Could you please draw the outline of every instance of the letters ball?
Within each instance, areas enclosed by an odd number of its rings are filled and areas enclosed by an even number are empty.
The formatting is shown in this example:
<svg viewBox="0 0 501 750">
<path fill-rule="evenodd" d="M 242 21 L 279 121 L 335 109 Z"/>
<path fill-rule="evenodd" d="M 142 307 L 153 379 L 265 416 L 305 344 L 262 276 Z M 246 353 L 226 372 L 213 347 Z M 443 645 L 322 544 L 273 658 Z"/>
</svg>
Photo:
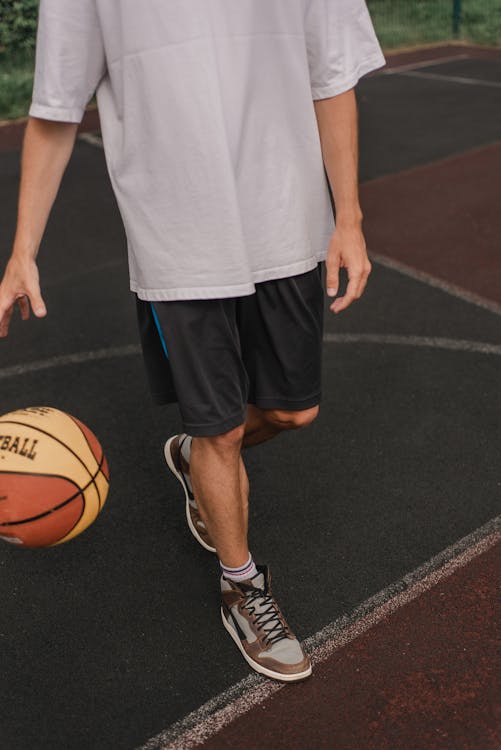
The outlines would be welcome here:
<svg viewBox="0 0 501 750">
<path fill-rule="evenodd" d="M 75 537 L 93 523 L 105 503 L 109 485 L 108 465 L 99 441 L 90 429 L 76 418 L 60 410 L 49 407 L 26 407 L 0 416 L 0 538 L 15 545 L 27 547 L 44 547 L 58 545 Z"/>
</svg>

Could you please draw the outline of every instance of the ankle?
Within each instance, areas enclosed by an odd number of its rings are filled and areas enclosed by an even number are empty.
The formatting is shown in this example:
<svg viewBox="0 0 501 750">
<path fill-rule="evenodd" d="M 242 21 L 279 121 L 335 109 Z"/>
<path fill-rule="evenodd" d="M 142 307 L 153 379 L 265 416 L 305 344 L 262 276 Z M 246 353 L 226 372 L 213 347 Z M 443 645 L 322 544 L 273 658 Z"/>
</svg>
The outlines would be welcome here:
<svg viewBox="0 0 501 750">
<path fill-rule="evenodd" d="M 219 561 L 222 574 L 226 578 L 237 582 L 250 579 L 256 576 L 258 572 L 251 554 L 249 551 L 248 559 L 243 565 L 236 567 L 231 567 L 226 565 Z"/>
</svg>

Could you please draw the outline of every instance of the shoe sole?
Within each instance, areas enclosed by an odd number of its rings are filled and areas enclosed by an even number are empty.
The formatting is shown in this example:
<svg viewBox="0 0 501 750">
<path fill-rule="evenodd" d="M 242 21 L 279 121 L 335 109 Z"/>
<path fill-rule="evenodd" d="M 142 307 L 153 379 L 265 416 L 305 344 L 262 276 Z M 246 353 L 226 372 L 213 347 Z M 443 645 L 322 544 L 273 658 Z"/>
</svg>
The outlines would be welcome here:
<svg viewBox="0 0 501 750">
<path fill-rule="evenodd" d="M 178 436 L 175 435 L 168 439 L 164 447 L 164 456 L 168 467 L 181 484 L 185 497 L 185 509 L 186 519 L 191 532 L 200 545 L 210 552 L 216 553 L 216 549 L 207 544 L 201 537 L 191 519 L 189 498 L 185 484 L 181 475 L 173 463 L 170 448 L 172 441 Z"/>
<path fill-rule="evenodd" d="M 312 674 L 312 669 L 311 664 L 308 670 L 294 674 L 283 674 L 269 669 L 251 659 L 244 649 L 238 636 L 232 627 L 228 622 L 224 614 L 223 608 L 221 606 L 221 616 L 223 624 L 225 628 L 239 649 L 248 664 L 256 671 L 266 676 L 280 681 L 289 682 L 294 682 L 302 680 L 306 678 Z"/>
</svg>

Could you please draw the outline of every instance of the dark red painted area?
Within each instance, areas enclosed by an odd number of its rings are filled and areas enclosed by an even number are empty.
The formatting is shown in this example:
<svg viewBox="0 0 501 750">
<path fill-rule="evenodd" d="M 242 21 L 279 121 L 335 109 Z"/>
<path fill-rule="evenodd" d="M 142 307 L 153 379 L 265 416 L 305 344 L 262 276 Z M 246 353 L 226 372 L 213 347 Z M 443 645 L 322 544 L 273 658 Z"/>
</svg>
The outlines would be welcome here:
<svg viewBox="0 0 501 750">
<path fill-rule="evenodd" d="M 498 544 L 372 628 L 314 668 L 313 676 L 303 683 L 285 687 L 267 701 L 236 720 L 204 744 L 205 750 L 223 750 L 240 746 L 253 750 L 281 749 L 293 750 L 498 750 L 501 746 L 501 688 L 498 667 L 496 675 L 495 651 L 499 633 L 496 625 L 501 615 L 497 587 L 501 558 L 501 544 Z"/>
<path fill-rule="evenodd" d="M 432 45 L 424 47 L 417 47 L 406 50 L 384 53 L 387 63 L 387 67 L 393 67 L 431 60 L 437 60 L 445 58 L 449 58 L 458 55 L 466 55 L 470 58 L 478 59 L 497 60 L 501 60 L 501 48 L 455 43 L 438 45 Z"/>
<path fill-rule="evenodd" d="M 360 199 L 364 216 L 364 230 L 368 251 L 386 255 L 495 301 L 501 301 L 501 255 L 499 251 L 501 232 L 501 213 L 499 200 L 501 165 L 501 142 L 437 162 L 366 182 L 360 186 Z"/>
</svg>

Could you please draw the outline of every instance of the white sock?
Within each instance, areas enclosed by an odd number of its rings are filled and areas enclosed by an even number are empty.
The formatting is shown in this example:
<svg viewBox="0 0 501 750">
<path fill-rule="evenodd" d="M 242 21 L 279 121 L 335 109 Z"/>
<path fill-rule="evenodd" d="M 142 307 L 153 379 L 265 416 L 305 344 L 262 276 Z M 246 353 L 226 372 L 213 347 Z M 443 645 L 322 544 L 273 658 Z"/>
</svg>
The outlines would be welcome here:
<svg viewBox="0 0 501 750">
<path fill-rule="evenodd" d="M 258 573 L 257 569 L 252 557 L 251 553 L 249 553 L 249 557 L 246 564 L 237 568 L 233 568 L 223 565 L 220 560 L 220 566 L 224 577 L 238 582 L 244 580 L 254 578 Z"/>
</svg>

